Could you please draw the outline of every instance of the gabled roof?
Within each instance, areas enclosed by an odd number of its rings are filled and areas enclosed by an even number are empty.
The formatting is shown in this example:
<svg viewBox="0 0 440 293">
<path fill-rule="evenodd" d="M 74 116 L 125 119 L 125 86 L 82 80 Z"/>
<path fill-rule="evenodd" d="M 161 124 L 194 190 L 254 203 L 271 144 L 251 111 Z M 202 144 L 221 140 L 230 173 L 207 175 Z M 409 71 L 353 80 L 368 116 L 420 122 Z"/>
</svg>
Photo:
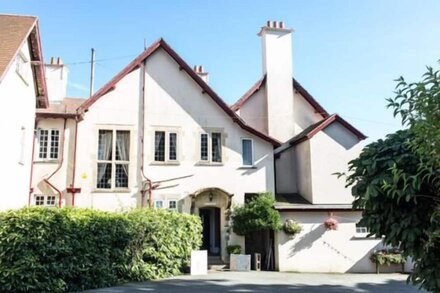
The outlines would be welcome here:
<svg viewBox="0 0 440 293">
<path fill-rule="evenodd" d="M 48 105 L 47 91 L 45 79 L 43 59 L 39 31 L 38 21 L 37 17 L 31 16 L 9 15 L 0 15 L 0 82 L 2 81 L 6 73 L 13 63 L 20 49 L 27 40 L 29 40 L 30 54 L 31 60 L 31 65 L 35 79 L 35 85 L 37 101 L 36 100 L 37 107 L 47 107 Z"/>
<path fill-rule="evenodd" d="M 330 115 L 316 100 L 296 79 L 292 78 L 293 88 L 302 95 L 309 104 L 315 109 L 316 113 L 320 114 L 324 119 Z M 231 106 L 231 110 L 235 111 L 239 110 L 254 94 L 261 89 L 261 87 L 265 85 L 266 81 L 266 75 L 265 75 L 253 85 L 238 101 Z"/>
<path fill-rule="evenodd" d="M 320 131 L 323 130 L 334 122 L 338 122 L 351 132 L 360 140 L 366 139 L 367 137 L 353 126 L 337 114 L 334 114 L 316 123 L 311 125 L 295 136 L 289 140 L 277 149 L 275 150 L 275 154 L 278 154 L 306 140 L 310 139 Z"/>
<path fill-rule="evenodd" d="M 229 117 L 243 129 L 269 142 L 275 146 L 279 146 L 281 143 L 277 140 L 255 129 L 248 125 L 232 110 L 228 106 L 209 86 L 204 80 L 200 78 L 182 58 L 162 39 L 160 39 L 153 44 L 130 63 L 119 73 L 79 107 L 79 111 L 87 111 L 93 104 L 107 93 L 115 88 L 117 83 L 128 74 L 141 66 L 141 64 L 160 48 L 162 49 L 170 55 L 180 67 L 184 71 L 201 87 L 203 93 L 207 94 Z"/>
</svg>

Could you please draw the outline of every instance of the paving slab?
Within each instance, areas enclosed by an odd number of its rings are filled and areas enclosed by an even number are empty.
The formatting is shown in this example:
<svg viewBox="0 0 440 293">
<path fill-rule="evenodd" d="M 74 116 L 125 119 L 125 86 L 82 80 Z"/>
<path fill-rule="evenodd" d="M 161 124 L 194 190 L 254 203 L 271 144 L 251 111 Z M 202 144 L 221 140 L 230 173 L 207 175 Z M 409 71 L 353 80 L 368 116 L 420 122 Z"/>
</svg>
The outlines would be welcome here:
<svg viewBox="0 0 440 293">
<path fill-rule="evenodd" d="M 224 272 L 211 272 L 207 275 L 201 276 L 193 276 L 187 275 L 179 276 L 162 280 L 137 283 L 131 283 L 109 288 L 85 291 L 97 293 L 100 292 L 117 293 L 136 292 L 179 292 L 183 293 L 212 292 L 273 292 L 277 293 L 290 292 L 309 292 L 313 293 L 322 292 L 338 292 L 342 293 L 355 292 L 391 292 L 407 293 L 424 292 L 413 286 L 405 284 L 408 275 L 402 274 L 317 274 L 293 273 L 269 272 L 234 272 L 226 271 Z"/>
</svg>

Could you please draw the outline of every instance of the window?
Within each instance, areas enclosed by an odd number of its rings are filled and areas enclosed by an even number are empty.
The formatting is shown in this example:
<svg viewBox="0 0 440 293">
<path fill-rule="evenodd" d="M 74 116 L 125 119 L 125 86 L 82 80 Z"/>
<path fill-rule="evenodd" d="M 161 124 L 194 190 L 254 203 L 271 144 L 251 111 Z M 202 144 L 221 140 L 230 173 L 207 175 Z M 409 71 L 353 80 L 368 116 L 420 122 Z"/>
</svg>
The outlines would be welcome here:
<svg viewBox="0 0 440 293">
<path fill-rule="evenodd" d="M 40 129 L 38 133 L 39 149 L 39 153 L 38 157 L 41 159 L 58 159 L 59 151 L 59 130 L 51 129 L 53 130 L 41 129 Z"/>
<path fill-rule="evenodd" d="M 252 166 L 253 164 L 253 144 L 251 139 L 242 139 L 242 156 L 243 166 Z"/>
<path fill-rule="evenodd" d="M 22 53 L 19 53 L 16 58 L 15 63 L 15 68 L 17 73 L 27 85 L 28 82 L 28 72 L 29 66 L 26 59 Z"/>
<path fill-rule="evenodd" d="M 54 195 L 35 195 L 35 199 L 34 202 L 36 206 L 56 206 L 56 196 Z"/>
<path fill-rule="evenodd" d="M 155 200 L 154 203 L 154 207 L 157 209 L 162 209 L 163 207 L 163 200 Z"/>
<path fill-rule="evenodd" d="M 201 149 L 201 160 L 204 161 L 208 161 L 208 134 L 201 134 L 201 145 L 200 143 Z"/>
<path fill-rule="evenodd" d="M 162 162 L 177 161 L 178 159 L 177 146 L 178 148 L 177 133 L 175 132 L 155 131 L 155 136 L 154 157 L 154 161 L 158 162 Z"/>
<path fill-rule="evenodd" d="M 163 131 L 156 131 L 155 134 L 155 161 L 165 161 L 165 132 Z"/>
<path fill-rule="evenodd" d="M 168 209 L 173 210 L 177 210 L 177 201 L 175 200 L 169 200 L 169 202 Z"/>
<path fill-rule="evenodd" d="M 200 161 L 204 162 L 208 162 L 221 163 L 222 161 L 222 134 L 219 132 L 213 132 L 209 133 L 202 133 L 200 136 Z"/>
<path fill-rule="evenodd" d="M 368 228 L 364 226 L 361 226 L 358 222 L 356 225 L 356 237 L 362 238 L 366 238 L 369 233 L 370 232 Z"/>
<path fill-rule="evenodd" d="M 172 159 L 173 161 L 177 160 L 177 134 L 175 133 L 169 133 L 169 158 L 170 162 Z"/>
<path fill-rule="evenodd" d="M 211 140 L 212 138 L 212 161 L 215 162 L 220 162 L 222 161 L 221 146 L 221 133 L 212 133 Z"/>
<path fill-rule="evenodd" d="M 122 130 L 99 130 L 98 139 L 97 173 L 97 183 L 96 188 L 101 189 L 128 188 L 129 168 L 130 131 Z"/>
</svg>

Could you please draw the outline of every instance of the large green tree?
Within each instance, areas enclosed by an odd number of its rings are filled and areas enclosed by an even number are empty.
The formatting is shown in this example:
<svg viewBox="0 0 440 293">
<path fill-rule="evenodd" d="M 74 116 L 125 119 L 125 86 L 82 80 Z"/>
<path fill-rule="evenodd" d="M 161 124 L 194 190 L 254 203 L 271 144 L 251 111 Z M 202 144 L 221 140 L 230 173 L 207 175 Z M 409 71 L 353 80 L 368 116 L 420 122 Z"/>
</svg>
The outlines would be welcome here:
<svg viewBox="0 0 440 293">
<path fill-rule="evenodd" d="M 371 234 L 382 236 L 385 243 L 402 249 L 405 256 L 413 257 L 415 268 L 409 280 L 430 291 L 440 292 L 440 73 L 429 67 L 421 82 L 408 83 L 402 77 L 397 80 L 396 97 L 388 99 L 389 107 L 394 108 L 394 116 L 400 116 L 406 129 L 397 132 L 366 146 L 358 158 L 350 162 L 350 173 L 347 179 L 347 185 L 351 186 L 354 197 L 354 207 L 364 209 L 362 223 L 370 228 Z"/>
</svg>

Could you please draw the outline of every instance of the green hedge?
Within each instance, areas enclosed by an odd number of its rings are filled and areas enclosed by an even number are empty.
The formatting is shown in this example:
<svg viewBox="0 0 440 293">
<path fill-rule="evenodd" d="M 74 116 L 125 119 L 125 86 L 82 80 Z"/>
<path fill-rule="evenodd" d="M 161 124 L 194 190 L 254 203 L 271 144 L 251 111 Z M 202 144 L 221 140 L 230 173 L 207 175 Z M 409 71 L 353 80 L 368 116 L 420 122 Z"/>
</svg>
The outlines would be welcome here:
<svg viewBox="0 0 440 293">
<path fill-rule="evenodd" d="M 177 274 L 188 264 L 191 250 L 199 247 L 201 243 L 201 225 L 198 217 L 172 212 L 146 209 L 133 211 L 126 213 L 114 213 L 82 209 L 28 208 L 0 213 L 0 292 L 54 292 L 75 291 L 109 286 L 126 281 L 139 281 L 165 277 Z"/>
</svg>

